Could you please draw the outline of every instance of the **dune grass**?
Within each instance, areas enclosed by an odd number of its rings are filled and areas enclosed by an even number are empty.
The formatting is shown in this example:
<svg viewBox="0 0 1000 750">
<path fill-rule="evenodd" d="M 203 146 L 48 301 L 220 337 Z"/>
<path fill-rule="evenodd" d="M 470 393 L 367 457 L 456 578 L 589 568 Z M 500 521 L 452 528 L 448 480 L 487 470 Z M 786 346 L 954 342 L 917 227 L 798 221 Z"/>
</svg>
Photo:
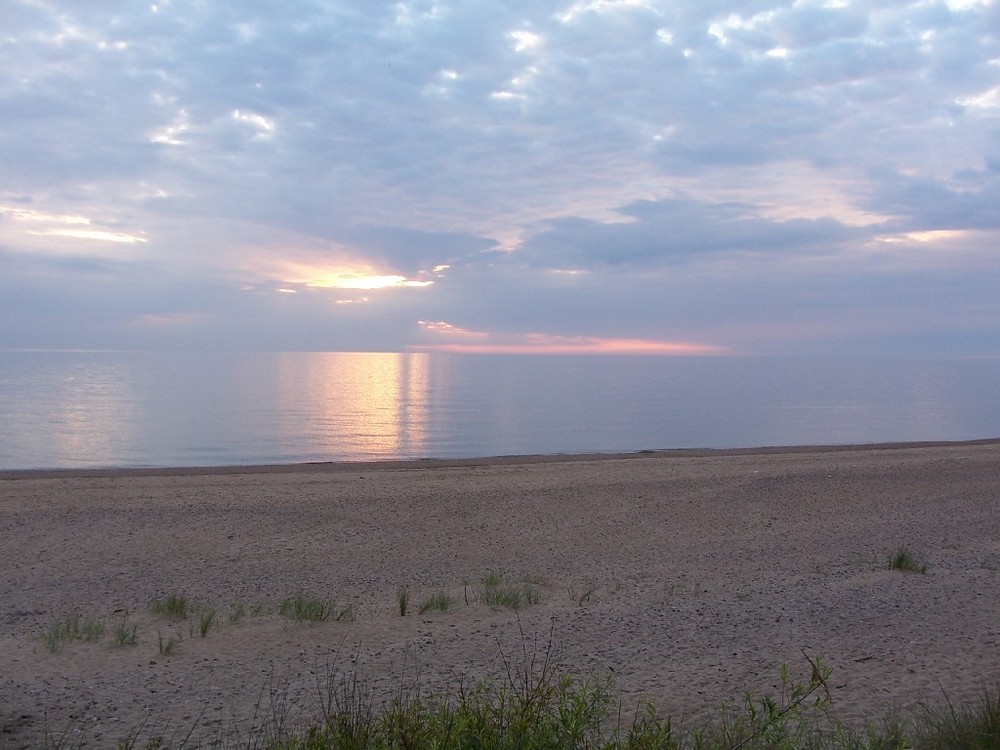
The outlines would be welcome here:
<svg viewBox="0 0 1000 750">
<path fill-rule="evenodd" d="M 242 602 L 236 602 L 229 611 L 227 617 L 229 624 L 237 624 L 243 620 L 247 613 L 246 605 Z"/>
<path fill-rule="evenodd" d="M 918 719 L 913 736 L 913 746 L 922 750 L 949 750 L 956 748 L 963 750 L 995 750 L 1000 747 L 1000 689 L 993 691 L 983 691 L 977 704 L 957 706 L 946 700 L 944 705 L 935 709 L 928 709 Z"/>
<path fill-rule="evenodd" d="M 928 564 L 906 548 L 900 548 L 890 560 L 889 568 L 906 572 L 914 572 L 926 574 L 928 570 Z"/>
<path fill-rule="evenodd" d="M 105 626 L 101 620 L 84 620 L 76 613 L 68 613 L 61 619 L 44 629 L 39 636 L 45 647 L 50 653 L 58 653 L 68 643 L 77 641 L 86 642 L 97 642 L 103 637 Z"/>
<path fill-rule="evenodd" d="M 184 619 L 188 616 L 190 608 L 190 604 L 187 598 L 181 594 L 172 593 L 161 599 L 155 599 L 149 603 L 149 611 L 153 614 L 167 617 L 175 619 Z"/>
<path fill-rule="evenodd" d="M 821 660 L 806 655 L 807 679 L 796 681 L 782 665 L 775 695 L 745 695 L 737 704 L 721 706 L 711 718 L 697 725 L 679 726 L 647 703 L 634 710 L 624 705 L 609 676 L 578 675 L 561 671 L 551 635 L 547 646 L 528 640 L 523 633 L 520 652 L 500 653 L 501 677 L 472 684 L 460 683 L 435 694 L 402 684 L 391 701 L 376 702 L 374 691 L 354 672 L 330 676 L 313 724 L 291 726 L 276 715 L 270 729 L 222 746 L 277 750 L 461 750 L 465 748 L 547 750 L 1000 750 L 1000 689 L 983 693 L 979 703 L 925 707 L 905 718 L 872 717 L 866 724 L 839 724 L 827 688 L 831 671 Z M 515 609 L 538 600 L 533 586 L 490 573 L 476 586 L 478 602 Z M 354 605 L 335 607 L 331 601 L 299 596 L 283 600 L 278 607 L 279 615 L 300 622 L 355 619 Z M 71 614 L 49 627 L 40 637 L 50 651 L 74 640 L 100 640 L 105 625 Z M 196 607 L 179 597 L 161 613 L 177 618 L 182 611 L 202 637 L 218 622 L 215 608 Z M 125 615 L 111 630 L 112 645 L 136 645 L 139 627 Z M 455 602 L 443 591 L 420 602 L 419 611 L 448 611 Z M 158 736 L 141 743 L 137 730 L 122 747 L 164 748 L 176 746 Z M 160 655 L 172 654 L 182 642 L 181 635 L 156 633 Z M 200 747 L 185 740 L 181 747 Z M 52 746 L 74 747 L 60 742 Z"/>
<path fill-rule="evenodd" d="M 341 606 L 337 611 L 334 619 L 338 622 L 354 622 L 357 618 L 357 607 L 351 603 Z"/>
<path fill-rule="evenodd" d="M 748 694 L 735 706 L 724 705 L 705 723 L 681 728 L 647 704 L 627 716 L 609 678 L 579 678 L 556 671 L 548 653 L 515 669 L 506 661 L 507 677 L 458 688 L 450 695 L 426 695 L 402 689 L 393 701 L 377 705 L 368 686 L 353 672 L 328 689 L 322 721 L 297 734 L 269 740 L 262 746 L 268 750 L 462 750 L 469 748 L 508 750 L 852 750 L 990 750 L 1000 747 L 1000 693 L 987 693 L 979 705 L 963 708 L 928 709 L 913 719 L 874 721 L 860 728 L 846 727 L 835 719 L 827 689 L 830 671 L 821 660 L 806 656 L 811 675 L 801 682 L 791 679 L 785 666 L 780 671 L 778 694 L 760 697 Z"/>
<path fill-rule="evenodd" d="M 205 638 L 217 621 L 217 610 L 213 607 L 206 607 L 199 610 L 198 621 L 198 630 L 200 637 Z"/>
<path fill-rule="evenodd" d="M 517 610 L 529 605 L 541 603 L 541 592 L 536 586 L 526 580 L 521 582 L 512 581 L 500 574 L 492 572 L 482 578 L 480 588 L 476 596 L 477 602 L 493 608 L 506 608 Z"/>
<path fill-rule="evenodd" d="M 327 600 L 311 597 L 296 596 L 282 600 L 278 607 L 279 615 L 297 622 L 321 622 L 329 619 L 333 611 L 333 604 Z"/>
<path fill-rule="evenodd" d="M 135 646 L 138 642 L 138 624 L 130 621 L 126 614 L 121 621 L 115 624 L 111 631 L 111 643 L 115 646 Z"/>
<path fill-rule="evenodd" d="M 874 718 L 866 724 L 843 725 L 837 720 L 828 688 L 832 671 L 821 659 L 805 654 L 804 677 L 795 679 L 785 665 L 781 666 L 775 693 L 761 696 L 746 693 L 738 703 L 721 706 L 712 717 L 695 725 L 679 726 L 648 702 L 633 710 L 624 706 L 611 677 L 598 675 L 579 676 L 560 670 L 558 648 L 523 636 L 519 650 L 500 652 L 501 676 L 467 685 L 463 680 L 441 692 L 425 693 L 416 685 L 399 685 L 394 698 L 379 702 L 371 685 L 359 677 L 356 662 L 348 672 L 332 672 L 320 688 L 316 719 L 312 724 L 288 721 L 286 701 L 278 689 L 251 734 L 225 743 L 217 735 L 211 747 L 243 747 L 253 750 L 747 750 L 1000 750 L 1000 689 L 984 693 L 976 705 L 925 707 L 909 718 Z M 164 739 L 169 733 L 138 727 L 115 747 L 153 749 L 203 747 L 192 740 L 193 726 L 180 744 Z M 160 654 L 170 654 L 180 642 L 179 635 L 166 640 L 160 635 Z M 72 736 L 68 731 L 63 739 L 55 738 L 46 747 L 84 747 L 66 740 Z"/>
<path fill-rule="evenodd" d="M 454 604 L 453 598 L 445 592 L 439 592 L 425 598 L 418 606 L 418 614 L 424 614 L 431 611 L 442 612 L 448 612 L 453 608 Z"/>
</svg>

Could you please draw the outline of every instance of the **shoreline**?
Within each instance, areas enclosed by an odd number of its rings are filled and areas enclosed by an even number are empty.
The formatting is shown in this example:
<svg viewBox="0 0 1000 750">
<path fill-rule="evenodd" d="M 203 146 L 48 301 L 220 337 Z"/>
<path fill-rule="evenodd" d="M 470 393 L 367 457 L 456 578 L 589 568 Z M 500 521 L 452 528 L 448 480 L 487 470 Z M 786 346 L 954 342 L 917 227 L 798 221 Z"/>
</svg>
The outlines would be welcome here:
<svg viewBox="0 0 1000 750">
<path fill-rule="evenodd" d="M 391 470 L 410 470 L 491 466 L 505 466 L 657 458 L 703 458 L 737 456 L 764 456 L 811 453 L 823 454 L 857 451 L 902 450 L 992 445 L 1000 444 L 1000 437 L 950 441 L 897 441 L 877 443 L 760 446 L 729 448 L 687 448 L 643 449 L 625 452 L 526 454 L 457 458 L 440 458 L 436 457 L 347 461 L 300 462 L 265 464 L 231 464 L 196 466 L 164 466 L 14 469 L 0 469 L 0 480 L 97 478 L 108 477 L 207 476 L 253 474 L 319 473 Z"/>
</svg>

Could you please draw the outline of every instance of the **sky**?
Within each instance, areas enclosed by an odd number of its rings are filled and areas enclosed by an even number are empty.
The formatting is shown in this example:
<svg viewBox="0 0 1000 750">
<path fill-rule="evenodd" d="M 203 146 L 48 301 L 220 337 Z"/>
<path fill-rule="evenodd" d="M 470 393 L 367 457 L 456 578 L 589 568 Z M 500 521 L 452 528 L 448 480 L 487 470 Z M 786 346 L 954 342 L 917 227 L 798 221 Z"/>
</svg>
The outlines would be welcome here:
<svg viewBox="0 0 1000 750">
<path fill-rule="evenodd" d="M 401 351 L 950 357 L 1000 357 L 1000 3 L 996 0 L 424 0 L 4 0 L 0 5 L 0 349 L 76 349 Z"/>
</svg>

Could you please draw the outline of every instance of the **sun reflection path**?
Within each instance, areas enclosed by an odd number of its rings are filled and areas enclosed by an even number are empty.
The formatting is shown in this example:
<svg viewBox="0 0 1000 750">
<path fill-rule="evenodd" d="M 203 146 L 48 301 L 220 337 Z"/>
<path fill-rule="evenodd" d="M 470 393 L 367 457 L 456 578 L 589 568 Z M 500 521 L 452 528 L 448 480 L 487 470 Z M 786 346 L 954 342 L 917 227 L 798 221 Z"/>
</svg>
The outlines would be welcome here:
<svg viewBox="0 0 1000 750">
<path fill-rule="evenodd" d="M 296 381 L 296 388 L 281 387 L 281 392 L 308 394 L 309 403 L 292 408 L 311 423 L 318 450 L 330 456 L 353 456 L 370 458 L 424 455 L 429 438 L 428 407 L 430 385 L 429 356 L 421 353 L 317 353 L 286 356 L 285 379 Z M 294 425 L 291 429 L 301 429 L 302 425 Z"/>
</svg>

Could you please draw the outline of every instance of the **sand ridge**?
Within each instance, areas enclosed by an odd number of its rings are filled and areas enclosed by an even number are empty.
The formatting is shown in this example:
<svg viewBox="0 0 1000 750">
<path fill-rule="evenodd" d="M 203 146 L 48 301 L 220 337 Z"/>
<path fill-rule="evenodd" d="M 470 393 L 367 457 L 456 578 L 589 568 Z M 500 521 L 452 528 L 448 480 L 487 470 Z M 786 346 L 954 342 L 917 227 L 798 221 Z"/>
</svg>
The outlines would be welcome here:
<svg viewBox="0 0 1000 750">
<path fill-rule="evenodd" d="M 627 708 L 646 698 L 664 712 L 691 721 L 746 690 L 767 691 L 776 683 L 779 664 L 805 670 L 804 653 L 823 656 L 833 668 L 834 709 L 847 719 L 893 704 L 907 709 L 943 696 L 962 701 L 1000 680 L 1000 441 L 952 444 L 658 453 L 256 468 L 0 473 L 0 544 L 5 556 L 0 585 L 0 714 L 4 747 L 36 747 L 47 732 L 71 732 L 92 747 L 104 747 L 138 726 L 184 733 L 195 721 L 197 738 L 248 730 L 256 707 L 278 693 L 295 717 L 315 718 L 319 688 L 331 672 L 357 666 L 379 696 L 388 696 L 403 682 L 417 682 L 428 691 L 500 673 L 503 654 L 553 643 L 567 672 L 611 674 Z M 55 654 L 44 649 L 38 634 L 69 611 L 112 624 L 126 616 L 139 627 L 137 646 L 74 642 Z M 173 593 L 218 606 L 222 622 L 201 639 L 190 620 L 178 624 L 148 612 L 149 601 Z M 281 598 L 298 595 L 329 598 L 353 613 L 346 621 L 294 625 L 272 611 Z M 515 611 L 475 602 L 481 579 L 492 571 L 541 592 L 541 602 Z M 451 612 L 398 615 L 396 593 L 405 584 L 414 606 L 426 595 L 447 591 L 458 604 Z M 903 545 L 930 562 L 927 575 L 890 571 L 888 558 Z M 270 605 L 271 612 L 229 623 L 223 615 L 236 603 Z M 157 639 L 175 632 L 184 638 L 173 653 L 161 654 Z"/>
</svg>

